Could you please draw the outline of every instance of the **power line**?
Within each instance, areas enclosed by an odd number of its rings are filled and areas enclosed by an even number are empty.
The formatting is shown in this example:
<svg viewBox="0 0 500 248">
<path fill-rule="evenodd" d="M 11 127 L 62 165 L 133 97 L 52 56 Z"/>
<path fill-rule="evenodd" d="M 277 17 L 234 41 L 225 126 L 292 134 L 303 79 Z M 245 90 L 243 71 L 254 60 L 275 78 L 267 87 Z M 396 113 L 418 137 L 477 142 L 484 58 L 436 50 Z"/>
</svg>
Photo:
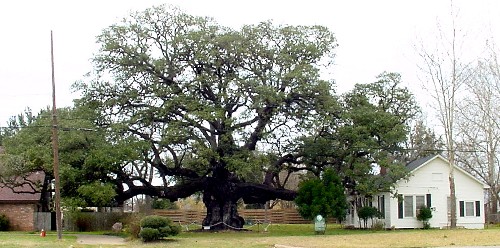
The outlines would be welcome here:
<svg viewBox="0 0 500 248">
<path fill-rule="evenodd" d="M 49 125 L 28 125 L 30 126 L 16 127 L 10 127 L 0 126 L 0 129 L 15 129 L 34 128 L 52 128 L 55 126 Z M 59 126 L 55 128 L 58 128 L 59 130 L 66 131 L 75 131 L 73 130 L 80 131 L 89 131 L 87 132 L 93 131 L 97 131 L 99 130 L 90 128 L 72 127 L 63 127 Z"/>
<path fill-rule="evenodd" d="M 430 152 L 440 152 L 438 153 L 447 152 L 451 152 L 478 153 L 485 153 L 488 151 L 476 150 L 462 150 L 456 149 L 452 150 L 448 149 L 429 149 L 407 148 L 400 148 L 395 151 L 407 151 Z M 94 129 L 92 128 L 65 127 L 56 127 L 63 131 L 79 131 L 92 132 L 96 132 L 100 129 L 107 129 L 105 128 L 98 127 Z M 0 126 L 0 129 L 12 129 L 35 128 L 51 128 L 54 126 L 46 125 L 29 125 L 31 126 L 17 127 L 10 127 Z M 351 147 L 348 149 L 367 150 L 385 150 L 384 148 L 378 147 Z M 176 137 L 185 137 L 180 135 Z"/>
</svg>

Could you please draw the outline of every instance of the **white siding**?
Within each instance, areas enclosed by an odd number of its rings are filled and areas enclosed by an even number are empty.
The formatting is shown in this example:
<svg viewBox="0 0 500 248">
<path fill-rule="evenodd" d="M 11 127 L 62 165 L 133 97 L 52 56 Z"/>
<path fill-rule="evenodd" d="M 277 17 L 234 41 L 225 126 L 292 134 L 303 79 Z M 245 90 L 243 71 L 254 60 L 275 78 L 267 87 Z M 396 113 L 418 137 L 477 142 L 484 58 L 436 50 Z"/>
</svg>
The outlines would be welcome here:
<svg viewBox="0 0 500 248">
<path fill-rule="evenodd" d="M 485 219 L 484 208 L 484 190 L 482 185 L 472 180 L 466 175 L 461 172 L 456 170 L 455 173 L 456 190 L 457 206 L 457 226 L 462 226 L 466 228 L 477 228 L 481 229 L 484 228 Z M 476 212 L 474 211 L 474 216 L 468 216 L 460 217 L 460 201 L 470 202 L 474 202 L 474 210 L 476 206 L 475 202 L 479 200 L 479 208 L 480 216 L 476 217 Z"/>
<path fill-rule="evenodd" d="M 431 206 L 433 209 L 433 217 L 429 220 L 431 227 L 445 228 L 450 225 L 448 218 L 448 208 L 447 199 L 449 196 L 449 183 L 448 176 L 449 167 L 447 162 L 437 157 L 415 171 L 408 181 L 403 181 L 398 183 L 397 190 L 398 194 L 405 196 L 414 196 L 414 203 L 416 195 L 422 195 L 431 194 Z M 462 217 L 459 216 L 459 201 L 479 201 L 482 208 L 484 202 L 483 198 L 484 194 L 483 185 L 462 172 L 461 170 L 455 169 L 455 177 L 457 204 L 457 226 L 461 226 L 467 228 L 484 228 L 484 209 L 481 209 L 481 217 Z M 410 217 L 398 218 L 398 199 L 391 198 L 390 208 L 392 208 L 390 225 L 399 228 L 421 228 L 423 224 L 414 217 Z"/>
<path fill-rule="evenodd" d="M 446 200 L 449 190 L 447 177 L 445 174 L 439 175 L 439 173 L 447 170 L 448 168 L 444 161 L 437 159 L 419 169 L 406 181 L 399 182 L 397 188 L 397 193 L 406 196 L 413 196 L 414 200 L 417 195 L 424 196 L 431 193 L 431 207 L 436 210 L 433 212 L 433 216 L 430 220 L 431 227 L 440 227 L 442 222 L 446 227 L 447 219 L 447 213 Z M 391 201 L 391 207 L 394 211 L 391 212 L 391 226 L 398 228 L 422 228 L 422 223 L 416 219 L 416 216 L 412 217 L 403 217 L 401 220 L 398 216 L 398 199 L 392 198 Z M 418 206 L 414 206 L 415 209 Z"/>
<path fill-rule="evenodd" d="M 394 197 L 392 193 L 383 193 L 385 200 L 385 218 L 380 220 L 385 222 L 385 228 L 422 228 L 422 222 L 417 220 L 416 215 L 417 202 L 416 196 L 424 196 L 427 203 L 427 194 L 431 194 L 431 207 L 433 210 L 433 216 L 429 221 L 431 227 L 438 228 L 445 228 L 450 226 L 448 215 L 448 200 L 450 192 L 449 183 L 449 162 L 438 156 L 412 172 L 414 174 L 407 180 L 402 180 L 396 184 L 394 191 L 399 195 L 413 197 L 413 217 L 407 217 L 399 218 L 398 211 L 398 199 Z M 484 228 L 485 219 L 484 210 L 484 185 L 474 179 L 468 174 L 460 169 L 455 169 L 455 178 L 457 205 L 457 226 L 469 229 L 480 229 Z M 474 216 L 460 216 L 460 201 L 469 202 L 474 202 Z M 359 226 L 359 220 L 355 211 L 352 216 L 346 219 L 346 224 L 349 225 Z M 479 201 L 480 211 L 480 216 L 476 216 L 476 201 Z M 377 200 L 379 196 L 373 196 L 373 206 L 378 207 Z"/>
</svg>

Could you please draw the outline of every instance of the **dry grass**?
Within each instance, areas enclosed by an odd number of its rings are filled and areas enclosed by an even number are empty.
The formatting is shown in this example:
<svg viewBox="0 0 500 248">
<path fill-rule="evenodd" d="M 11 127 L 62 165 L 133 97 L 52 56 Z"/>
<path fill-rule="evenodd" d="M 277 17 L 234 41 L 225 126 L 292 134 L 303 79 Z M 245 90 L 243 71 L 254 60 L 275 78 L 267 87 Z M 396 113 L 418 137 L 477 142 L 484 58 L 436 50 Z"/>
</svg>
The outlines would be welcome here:
<svg viewBox="0 0 500 248">
<path fill-rule="evenodd" d="M 57 241 L 53 235 L 42 239 L 38 235 L 17 233 L 0 233 L 0 247 L 60 247 L 89 248 L 93 247 L 112 248 L 118 248 L 145 247 L 149 248 L 160 247 L 206 247 L 229 248 L 256 248 L 280 247 L 361 247 L 429 247 L 452 246 L 473 246 L 500 245 L 500 228 L 480 230 L 414 230 L 380 231 L 374 232 L 370 231 L 348 230 L 335 229 L 331 230 L 325 235 L 314 235 L 310 226 L 275 226 L 270 227 L 269 232 L 233 232 L 211 233 L 183 233 L 179 236 L 165 241 L 148 244 L 144 244 L 138 240 L 128 242 L 124 245 L 88 245 L 78 244 L 73 234 L 64 234 L 64 241 Z"/>
<path fill-rule="evenodd" d="M 340 235 L 332 236 L 304 237 L 291 237 L 275 238 L 271 241 L 276 244 L 280 244 L 298 247 L 426 247 L 449 246 L 491 245 L 500 245 L 500 234 L 499 230 L 420 230 L 416 231 L 379 232 L 366 234 Z"/>
<path fill-rule="evenodd" d="M 274 247 L 277 245 L 284 247 L 342 247 L 429 247 L 452 246 L 473 246 L 500 245 L 500 229 L 488 229 L 486 230 L 418 230 L 396 231 L 385 231 L 366 233 L 350 234 L 330 235 L 290 236 L 270 236 L 264 232 L 255 236 L 255 233 L 221 234 L 204 235 L 200 236 L 181 237 L 158 243 L 140 246 L 142 247 L 199 247 L 240 248 L 253 248 Z M 130 247 L 138 247 L 141 243 L 135 243 Z M 355 233 L 360 231 L 351 231 L 351 233 Z"/>
<path fill-rule="evenodd" d="M 208 238 L 193 237 L 185 238 L 180 238 L 162 245 L 166 245 L 166 247 L 218 247 L 222 248 L 247 247 L 272 247 L 277 244 L 286 246 L 297 247 L 400 247 L 432 247 L 441 246 L 500 245 L 500 230 L 426 230 L 404 231 L 388 231 L 358 234 L 329 235 L 307 236 L 298 236 L 276 237 L 264 236 L 258 237 L 251 235 L 253 237 L 245 237 L 245 235 L 223 236 L 225 237 L 215 235 Z M 153 245 L 150 247 L 157 247 Z"/>
</svg>

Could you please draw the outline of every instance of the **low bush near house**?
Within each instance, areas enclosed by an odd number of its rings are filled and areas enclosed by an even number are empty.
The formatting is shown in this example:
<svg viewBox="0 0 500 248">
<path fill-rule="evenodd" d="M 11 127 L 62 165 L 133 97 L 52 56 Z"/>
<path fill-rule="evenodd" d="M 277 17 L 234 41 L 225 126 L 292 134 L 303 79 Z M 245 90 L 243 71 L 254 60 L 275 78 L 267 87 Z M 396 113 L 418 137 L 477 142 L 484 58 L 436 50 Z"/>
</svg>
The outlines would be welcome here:
<svg viewBox="0 0 500 248">
<path fill-rule="evenodd" d="M 180 226 L 174 225 L 172 221 L 165 217 L 151 215 L 153 216 L 147 216 L 142 219 L 140 223 L 141 230 L 139 235 L 145 243 L 146 242 L 157 240 L 166 237 L 170 236 L 174 236 L 180 233 Z"/>
<path fill-rule="evenodd" d="M 423 229 L 430 229 L 430 226 L 429 219 L 433 218 L 432 217 L 432 212 L 431 208 L 426 206 L 422 206 L 421 208 L 420 206 L 420 210 L 417 215 L 417 220 L 422 221 L 423 223 Z"/>
<path fill-rule="evenodd" d="M 0 214 L 0 231 L 7 231 L 9 229 L 10 223 L 9 219 L 4 214 Z"/>
<path fill-rule="evenodd" d="M 365 206 L 363 207 L 361 207 L 358 211 L 358 217 L 363 220 L 364 226 L 364 228 L 367 228 L 368 219 L 374 220 L 373 219 L 373 218 L 378 217 L 380 214 L 376 208 L 375 207 Z"/>
</svg>

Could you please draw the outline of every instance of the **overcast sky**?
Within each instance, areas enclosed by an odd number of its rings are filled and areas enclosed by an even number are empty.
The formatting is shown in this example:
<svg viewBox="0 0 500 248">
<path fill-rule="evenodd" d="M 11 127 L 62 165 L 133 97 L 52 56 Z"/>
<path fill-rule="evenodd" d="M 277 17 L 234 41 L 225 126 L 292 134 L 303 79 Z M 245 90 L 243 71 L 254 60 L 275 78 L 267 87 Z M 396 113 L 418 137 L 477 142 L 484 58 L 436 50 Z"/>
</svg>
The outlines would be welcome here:
<svg viewBox="0 0 500 248">
<path fill-rule="evenodd" d="M 138 0 L 37 1 L 0 1 L 0 126 L 5 126 L 9 117 L 20 113 L 28 106 L 36 113 L 51 103 L 50 29 L 54 31 L 56 91 L 58 107 L 71 105 L 78 94 L 72 93 L 71 86 L 74 82 L 83 79 L 83 75 L 91 70 L 90 59 L 97 50 L 95 39 L 102 29 L 125 17 L 129 12 L 164 3 L 176 5 L 190 14 L 214 17 L 220 24 L 237 28 L 244 24 L 252 24 L 271 19 L 277 24 L 310 25 L 317 24 L 327 26 L 336 34 L 339 45 L 336 51 L 337 56 L 328 76 L 336 80 L 338 92 L 343 92 L 352 88 L 355 83 L 367 83 L 375 81 L 375 76 L 384 71 L 398 72 L 402 74 L 405 85 L 411 88 L 422 102 L 426 95 L 418 78 L 418 60 L 414 46 L 421 43 L 433 45 L 437 21 L 444 25 L 450 20 L 450 0 L 392 0 L 340 1 L 310 0 L 305 1 L 291 0 L 286 1 L 270 0 L 237 1 L 233 0 Z M 460 31 L 466 34 L 465 52 L 473 55 L 482 52 L 486 39 L 494 40 L 500 37 L 500 1 L 477 0 L 471 1 L 454 1 L 458 18 Z"/>
</svg>

